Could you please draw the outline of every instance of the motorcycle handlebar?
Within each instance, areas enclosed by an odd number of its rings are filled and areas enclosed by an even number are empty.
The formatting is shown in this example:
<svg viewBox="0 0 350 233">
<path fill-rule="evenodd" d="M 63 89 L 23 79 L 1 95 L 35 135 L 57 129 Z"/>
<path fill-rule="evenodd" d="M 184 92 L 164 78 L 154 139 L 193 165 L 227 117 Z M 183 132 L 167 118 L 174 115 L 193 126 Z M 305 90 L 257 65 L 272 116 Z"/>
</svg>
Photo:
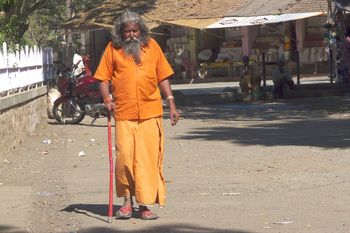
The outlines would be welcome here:
<svg viewBox="0 0 350 233">
<path fill-rule="evenodd" d="M 75 64 L 73 64 L 73 69 L 79 68 L 78 67 L 79 63 L 80 65 L 81 60 L 80 60 Z"/>
</svg>

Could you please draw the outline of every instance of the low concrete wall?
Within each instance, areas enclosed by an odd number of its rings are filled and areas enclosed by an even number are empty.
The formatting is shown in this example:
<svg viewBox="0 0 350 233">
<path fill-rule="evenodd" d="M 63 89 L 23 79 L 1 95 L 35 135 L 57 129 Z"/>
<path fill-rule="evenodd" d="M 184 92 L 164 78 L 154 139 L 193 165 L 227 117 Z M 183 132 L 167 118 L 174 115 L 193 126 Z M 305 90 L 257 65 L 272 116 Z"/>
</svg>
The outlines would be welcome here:
<svg viewBox="0 0 350 233">
<path fill-rule="evenodd" d="M 0 163 L 2 163 L 7 153 L 22 142 L 26 136 L 34 131 L 37 125 L 42 119 L 42 118 L 47 116 L 46 110 L 47 102 L 46 94 L 47 94 L 47 86 L 42 86 L 24 92 L 5 97 L 0 98 Z"/>
</svg>

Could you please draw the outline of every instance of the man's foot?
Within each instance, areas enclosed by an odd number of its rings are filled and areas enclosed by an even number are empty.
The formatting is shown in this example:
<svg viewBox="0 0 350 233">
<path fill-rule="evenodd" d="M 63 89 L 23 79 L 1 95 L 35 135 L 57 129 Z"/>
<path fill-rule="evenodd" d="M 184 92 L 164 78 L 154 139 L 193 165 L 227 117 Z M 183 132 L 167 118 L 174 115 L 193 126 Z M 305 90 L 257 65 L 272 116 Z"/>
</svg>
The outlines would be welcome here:
<svg viewBox="0 0 350 233">
<path fill-rule="evenodd" d="M 118 210 L 117 209 L 116 216 L 117 218 L 122 219 L 130 219 L 132 215 L 133 210 L 131 206 L 126 207 L 124 206 L 122 207 Z"/>
<path fill-rule="evenodd" d="M 139 214 L 141 219 L 146 220 L 154 220 L 158 218 L 158 217 L 155 213 L 151 212 L 151 210 L 145 206 L 140 206 L 139 209 Z"/>
<path fill-rule="evenodd" d="M 120 219 L 130 219 L 132 215 L 133 209 L 132 204 L 133 206 L 131 199 L 129 198 L 125 198 L 123 206 L 116 212 L 116 217 Z"/>
</svg>

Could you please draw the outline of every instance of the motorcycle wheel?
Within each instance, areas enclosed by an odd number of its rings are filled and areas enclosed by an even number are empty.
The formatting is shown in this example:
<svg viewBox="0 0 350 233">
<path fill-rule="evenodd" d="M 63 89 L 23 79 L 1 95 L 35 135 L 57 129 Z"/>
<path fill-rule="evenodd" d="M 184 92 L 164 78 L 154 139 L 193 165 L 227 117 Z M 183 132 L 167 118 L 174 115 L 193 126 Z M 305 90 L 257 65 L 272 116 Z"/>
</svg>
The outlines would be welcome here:
<svg viewBox="0 0 350 233">
<path fill-rule="evenodd" d="M 85 116 L 85 113 L 83 105 L 73 99 L 61 98 L 60 98 L 54 103 L 53 110 L 53 115 L 56 120 L 57 121 L 62 124 L 77 124 L 81 122 Z"/>
</svg>

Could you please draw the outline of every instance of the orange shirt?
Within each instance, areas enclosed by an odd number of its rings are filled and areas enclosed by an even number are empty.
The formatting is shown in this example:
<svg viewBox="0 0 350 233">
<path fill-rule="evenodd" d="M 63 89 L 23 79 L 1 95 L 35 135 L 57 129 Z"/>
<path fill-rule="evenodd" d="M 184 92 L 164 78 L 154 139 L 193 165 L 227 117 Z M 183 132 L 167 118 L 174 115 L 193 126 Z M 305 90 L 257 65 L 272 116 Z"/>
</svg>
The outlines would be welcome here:
<svg viewBox="0 0 350 233">
<path fill-rule="evenodd" d="M 100 81 L 112 83 L 112 92 L 113 98 L 116 104 L 115 116 L 116 120 L 126 120 L 147 119 L 163 115 L 163 111 L 160 91 L 158 87 L 159 82 L 171 76 L 174 72 L 166 59 L 161 49 L 155 40 L 150 39 L 147 46 L 142 47 L 140 64 L 136 64 L 131 56 L 126 55 L 122 49 L 115 49 L 110 41 L 107 46 L 101 60 L 94 77 Z"/>
</svg>

